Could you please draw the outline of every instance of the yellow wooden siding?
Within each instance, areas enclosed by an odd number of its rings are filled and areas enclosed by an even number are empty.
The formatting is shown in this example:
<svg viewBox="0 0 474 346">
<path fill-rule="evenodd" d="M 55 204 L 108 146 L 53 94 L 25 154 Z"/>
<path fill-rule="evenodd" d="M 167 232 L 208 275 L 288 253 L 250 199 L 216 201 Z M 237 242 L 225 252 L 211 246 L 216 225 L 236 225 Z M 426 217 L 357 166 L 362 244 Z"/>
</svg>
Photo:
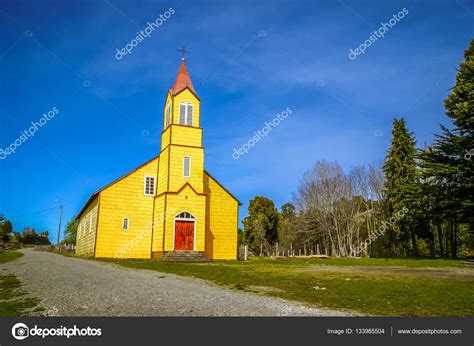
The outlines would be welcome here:
<svg viewBox="0 0 474 346">
<path fill-rule="evenodd" d="M 82 256 L 94 256 L 94 248 L 97 228 L 98 208 L 98 203 L 99 197 L 97 196 L 91 203 L 83 213 L 79 219 L 78 227 L 76 239 L 76 254 Z M 90 222 L 92 217 L 92 223 Z"/>
<path fill-rule="evenodd" d="M 170 126 L 162 133 L 161 140 L 161 150 L 162 150 L 167 147 L 170 143 L 170 138 L 171 130 L 172 126 Z"/>
<path fill-rule="evenodd" d="M 193 126 L 198 127 L 200 126 L 200 103 L 198 99 L 187 89 L 178 94 L 174 96 L 173 101 L 174 108 L 173 111 L 173 124 L 179 124 L 179 108 L 181 102 L 189 103 L 193 103 Z"/>
<path fill-rule="evenodd" d="M 203 148 L 191 148 L 171 145 L 169 174 L 170 175 L 169 190 L 173 192 L 178 191 L 184 184 L 189 183 L 199 192 L 203 192 L 203 181 L 204 159 L 204 152 Z M 184 176 L 184 157 L 186 156 L 190 157 L 190 177 L 186 178 Z"/>
<path fill-rule="evenodd" d="M 100 198 L 101 202 L 99 224 L 96 251 L 96 257 L 150 258 L 151 250 L 151 239 L 154 196 L 144 196 L 144 182 L 145 176 L 156 176 L 157 170 L 158 159 L 154 159 L 144 166 L 112 185 L 108 187 L 100 193 Z M 129 219 L 129 229 L 126 231 L 122 230 L 122 225 L 124 217 Z"/>
<path fill-rule="evenodd" d="M 208 221 L 206 235 L 206 244 L 205 255 L 210 258 L 215 259 L 236 259 L 237 255 L 238 217 L 238 202 L 211 177 L 205 173 L 204 181 L 205 191 L 209 194 L 207 200 L 207 215 Z"/>
<path fill-rule="evenodd" d="M 170 148 L 168 147 L 169 148 L 161 152 L 159 159 L 158 179 L 157 188 L 157 194 L 159 194 L 167 190 L 168 182 L 168 168 L 169 154 Z"/>
<path fill-rule="evenodd" d="M 169 216 L 165 212 L 164 206 L 165 204 L 165 194 L 159 196 L 155 199 L 154 222 L 153 234 L 152 245 L 152 252 L 156 252 L 163 251 L 163 235 L 164 219 Z"/>
<path fill-rule="evenodd" d="M 170 125 L 171 135 L 171 144 L 194 146 L 201 147 L 202 145 L 202 129 L 200 128 L 188 126 L 178 125 Z"/>
</svg>

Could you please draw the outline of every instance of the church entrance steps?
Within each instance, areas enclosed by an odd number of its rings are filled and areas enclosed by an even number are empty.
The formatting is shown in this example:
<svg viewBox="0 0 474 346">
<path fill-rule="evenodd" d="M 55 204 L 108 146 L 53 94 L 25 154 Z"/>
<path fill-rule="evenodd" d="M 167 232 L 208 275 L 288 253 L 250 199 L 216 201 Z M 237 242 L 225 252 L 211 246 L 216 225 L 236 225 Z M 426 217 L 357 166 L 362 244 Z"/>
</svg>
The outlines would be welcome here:
<svg viewBox="0 0 474 346">
<path fill-rule="evenodd" d="M 166 252 L 162 258 L 162 259 L 166 261 L 179 262 L 206 262 L 210 261 L 210 259 L 204 256 L 203 252 L 191 251 L 169 251 L 171 252 Z"/>
</svg>

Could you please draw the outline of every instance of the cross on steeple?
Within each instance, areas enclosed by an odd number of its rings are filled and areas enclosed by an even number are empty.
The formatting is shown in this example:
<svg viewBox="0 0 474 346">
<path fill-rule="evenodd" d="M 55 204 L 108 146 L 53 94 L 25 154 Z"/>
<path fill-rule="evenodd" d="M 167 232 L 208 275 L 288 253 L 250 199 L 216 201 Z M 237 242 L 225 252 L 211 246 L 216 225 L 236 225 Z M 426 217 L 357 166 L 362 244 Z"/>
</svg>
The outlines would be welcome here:
<svg viewBox="0 0 474 346">
<path fill-rule="evenodd" d="M 185 46 L 181 47 L 183 48 L 176 50 L 182 54 L 182 60 L 185 60 L 185 54 L 190 54 L 190 52 L 186 50 Z"/>
</svg>

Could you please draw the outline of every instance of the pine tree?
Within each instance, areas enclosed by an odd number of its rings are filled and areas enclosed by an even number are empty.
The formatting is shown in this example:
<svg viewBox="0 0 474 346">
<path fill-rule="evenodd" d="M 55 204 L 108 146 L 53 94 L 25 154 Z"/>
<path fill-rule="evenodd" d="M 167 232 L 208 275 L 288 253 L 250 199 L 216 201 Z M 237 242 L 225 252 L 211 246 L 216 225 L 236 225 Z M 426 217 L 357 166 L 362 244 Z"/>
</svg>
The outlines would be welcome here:
<svg viewBox="0 0 474 346">
<path fill-rule="evenodd" d="M 469 224 L 472 232 L 474 228 L 474 154 L 474 140 L 473 136 L 474 124 L 474 38 L 464 54 L 465 60 L 460 63 L 460 68 L 456 77 L 456 84 L 445 101 L 446 115 L 451 119 L 452 128 L 441 125 L 442 134 L 438 135 L 433 145 L 421 153 L 421 166 L 433 184 L 437 185 L 439 189 L 445 192 L 440 211 L 448 218 L 456 222 Z"/>
<path fill-rule="evenodd" d="M 410 211 L 410 207 L 412 203 L 413 188 L 416 183 L 416 178 L 415 141 L 412 134 L 406 129 L 405 121 L 402 117 L 401 119 L 394 119 L 393 123 L 391 145 L 388 151 L 384 162 L 383 169 L 386 178 L 385 185 L 385 193 L 389 217 L 400 211 L 405 207 Z M 408 212 L 404 219 L 398 221 L 397 224 L 393 225 L 388 233 L 391 255 L 399 254 L 398 249 L 401 241 L 405 250 L 409 250 L 409 242 L 411 239 L 411 254 L 416 256 L 417 252 L 415 230 L 413 226 L 413 220 L 410 220 L 410 212 Z"/>
</svg>

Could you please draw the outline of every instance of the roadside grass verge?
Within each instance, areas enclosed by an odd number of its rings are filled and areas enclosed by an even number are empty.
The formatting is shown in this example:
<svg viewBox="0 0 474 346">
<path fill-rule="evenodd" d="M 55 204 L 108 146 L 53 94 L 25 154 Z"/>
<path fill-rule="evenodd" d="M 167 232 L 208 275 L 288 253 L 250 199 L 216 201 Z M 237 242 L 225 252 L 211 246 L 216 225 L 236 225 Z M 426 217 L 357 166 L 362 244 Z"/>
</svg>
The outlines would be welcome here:
<svg viewBox="0 0 474 346">
<path fill-rule="evenodd" d="M 15 275 L 0 273 L 0 316 L 27 316 L 42 311 L 43 309 L 37 307 L 39 300 L 35 298 L 28 296 L 26 292 L 21 289 L 21 282 L 17 279 Z M 12 251 L 7 251 L 3 252 L 0 252 L 0 264 L 2 264 L 19 258 L 23 256 L 23 253 Z"/>
<path fill-rule="evenodd" d="M 235 289 L 302 302 L 314 307 L 323 307 L 381 316 L 474 316 L 474 296 L 471 291 L 474 283 L 472 277 L 440 278 L 420 275 L 420 268 L 426 267 L 431 270 L 435 267 L 461 267 L 460 261 L 439 260 L 371 259 L 338 259 L 320 260 L 292 259 L 286 260 L 252 259 L 248 262 L 230 261 L 216 261 L 209 263 L 175 263 L 156 260 L 119 260 L 101 259 L 101 261 L 111 262 L 125 267 L 152 270 L 160 272 L 194 277 L 210 281 L 215 284 Z M 379 275 L 373 273 L 370 267 L 386 266 L 386 272 Z M 390 269 L 400 266 L 406 267 L 403 273 L 390 273 Z M 318 263 L 325 270 L 311 270 L 310 266 L 314 266 Z M 351 271 L 355 265 L 367 267 Z"/>
<path fill-rule="evenodd" d="M 19 252 L 13 251 L 2 251 L 4 252 L 0 252 L 0 264 L 2 264 L 19 258 L 23 256 L 23 254 Z"/>
</svg>

